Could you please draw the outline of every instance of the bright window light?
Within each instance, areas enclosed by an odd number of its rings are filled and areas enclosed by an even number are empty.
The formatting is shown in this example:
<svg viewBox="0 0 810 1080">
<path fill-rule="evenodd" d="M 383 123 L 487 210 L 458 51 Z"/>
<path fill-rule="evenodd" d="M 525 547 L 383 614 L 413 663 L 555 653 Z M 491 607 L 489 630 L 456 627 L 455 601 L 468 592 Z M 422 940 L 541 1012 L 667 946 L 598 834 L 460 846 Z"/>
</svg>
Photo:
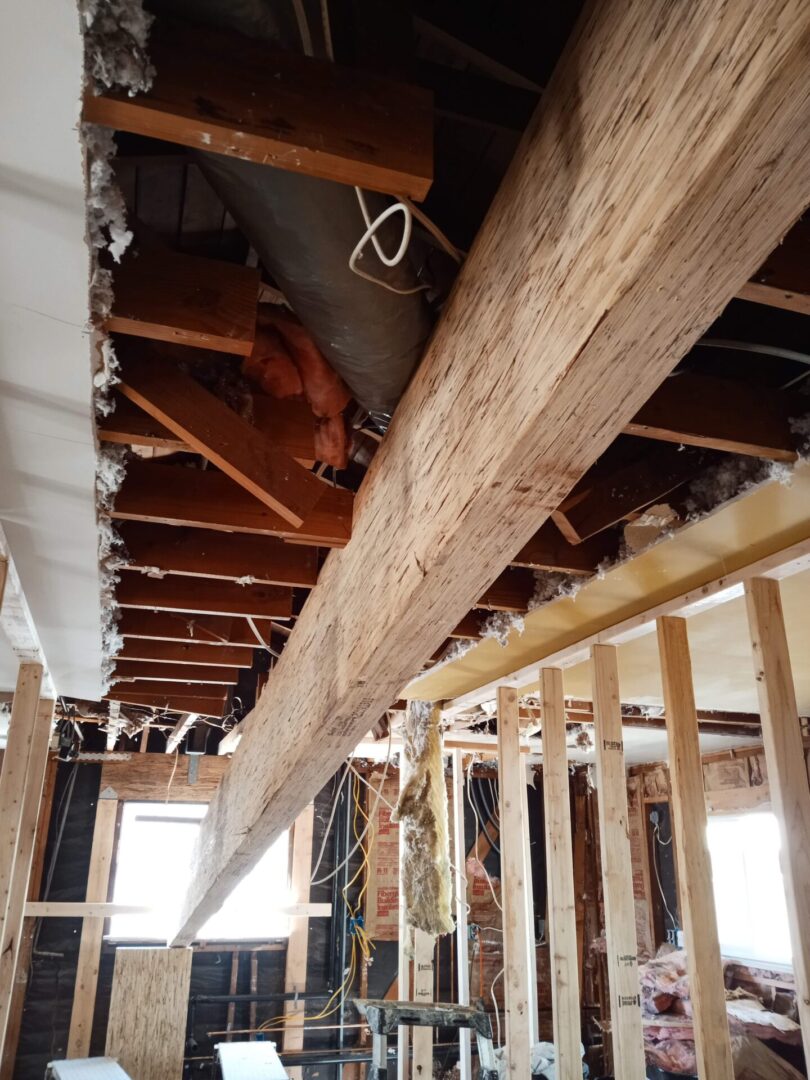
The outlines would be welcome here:
<svg viewBox="0 0 810 1080">
<path fill-rule="evenodd" d="M 127 802 L 123 806 L 115 869 L 113 903 L 154 907 L 155 912 L 145 915 L 118 915 L 111 918 L 109 936 L 115 940 L 166 941 L 178 926 L 181 906 L 191 875 L 191 859 L 200 824 L 207 811 L 207 805 Z M 253 870 L 241 881 L 220 910 L 202 928 L 198 938 L 205 940 L 263 940 L 289 936 L 289 917 L 278 912 L 278 908 L 295 902 L 288 884 L 289 836 L 286 831 L 267 852 Z"/>
<path fill-rule="evenodd" d="M 767 811 L 737 815 L 716 815 L 709 818 L 708 833 L 721 953 L 730 958 L 790 966 L 792 959 L 784 887 L 779 858 L 780 838 L 776 817 Z"/>
</svg>

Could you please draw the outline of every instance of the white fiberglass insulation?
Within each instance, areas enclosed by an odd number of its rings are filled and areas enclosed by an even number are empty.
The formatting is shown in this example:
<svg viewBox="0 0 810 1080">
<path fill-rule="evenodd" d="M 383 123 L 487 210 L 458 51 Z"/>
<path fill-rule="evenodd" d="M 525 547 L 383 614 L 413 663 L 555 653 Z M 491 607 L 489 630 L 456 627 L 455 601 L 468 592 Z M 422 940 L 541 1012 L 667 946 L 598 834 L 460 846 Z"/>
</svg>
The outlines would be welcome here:
<svg viewBox="0 0 810 1080">
<path fill-rule="evenodd" d="M 77 7 L 62 0 L 34 0 L 3 5 L 0 45 L 0 514 L 58 693 L 93 698 L 101 696 L 101 628 L 95 492 L 96 448 L 94 439 L 92 357 L 87 327 L 89 262 L 84 195 L 83 152 L 77 127 L 82 89 L 82 42 Z M 0 691 L 14 688 L 15 669 L 7 649 L 0 650 Z"/>
</svg>

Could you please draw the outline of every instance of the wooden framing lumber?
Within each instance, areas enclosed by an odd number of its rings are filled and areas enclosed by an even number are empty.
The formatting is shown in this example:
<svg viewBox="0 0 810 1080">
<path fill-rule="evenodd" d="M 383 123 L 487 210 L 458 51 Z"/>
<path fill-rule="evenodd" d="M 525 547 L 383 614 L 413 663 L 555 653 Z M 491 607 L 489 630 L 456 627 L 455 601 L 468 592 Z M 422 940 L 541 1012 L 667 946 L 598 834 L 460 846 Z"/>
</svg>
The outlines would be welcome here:
<svg viewBox="0 0 810 1080">
<path fill-rule="evenodd" d="M 460 1005 L 470 1005 L 468 920 L 466 867 L 467 849 L 465 837 L 465 803 L 464 799 L 465 779 L 462 751 L 454 748 L 451 752 L 453 796 L 453 849 L 456 934 L 455 938 L 456 948 L 457 1000 Z M 472 1080 L 471 1047 L 471 1030 L 459 1029 L 459 1080 Z"/>
<path fill-rule="evenodd" d="M 293 399 L 277 400 L 267 395 L 254 393 L 252 404 L 252 422 L 256 429 L 269 437 L 274 444 L 308 468 L 314 464 L 315 458 L 314 440 L 315 420 L 307 401 Z M 114 411 L 98 422 L 98 433 L 101 441 L 127 445 L 149 447 L 177 452 L 189 451 L 190 447 L 171 431 L 137 406 L 122 394 L 113 394 Z M 189 359 L 195 359 L 192 352 Z"/>
<path fill-rule="evenodd" d="M 174 755 L 151 754 L 147 755 L 131 754 L 129 760 L 104 760 L 102 764 L 100 789 L 104 791 L 109 788 L 120 801 L 189 802 L 210 802 L 230 767 L 230 759 L 204 754 L 199 759 L 195 783 L 188 783 L 188 770 L 183 761 L 176 763 Z"/>
<path fill-rule="evenodd" d="M 806 1060 L 810 1062 L 810 855 L 807 842 L 810 835 L 810 796 L 802 736 L 778 582 L 762 578 L 755 578 L 746 583 L 746 599 L 755 674 L 760 705 L 763 739 L 771 801 L 779 826 L 781 837 L 780 863 L 785 884 L 786 902 L 792 949 L 792 963 L 796 988 L 796 999 Z"/>
<path fill-rule="evenodd" d="M 810 253 L 810 220 L 804 219 L 795 225 L 780 244 L 774 249 L 759 269 L 737 294 L 742 299 L 808 315 L 810 311 L 810 270 L 808 264 Z"/>
<path fill-rule="evenodd" d="M 165 750 L 165 754 L 173 754 L 178 748 L 180 744 L 196 723 L 199 717 L 196 713 L 189 713 L 178 719 L 176 725 L 167 738 Z"/>
<path fill-rule="evenodd" d="M 611 1032 L 614 1074 L 624 1080 L 645 1080 L 646 1070 L 642 1031 L 642 1022 L 628 812 L 616 648 L 597 645 L 592 648 L 592 669 L 596 735 L 596 761 L 607 960 L 610 991 Z"/>
<path fill-rule="evenodd" d="M 351 541 L 336 559 L 329 556 L 232 760 L 233 779 L 216 795 L 199 834 L 192 880 L 176 942 L 186 942 L 315 794 L 415 673 L 688 350 L 805 206 L 810 140 L 805 108 L 810 77 L 805 60 L 810 18 L 803 0 L 704 0 L 676 9 L 666 0 L 635 0 L 621 7 L 591 2 L 582 15 L 466 263 L 357 499 Z M 575 164 L 571 162 L 570 110 L 579 101 Z M 414 468 L 414 447 L 431 448 Z"/>
<path fill-rule="evenodd" d="M 326 491 L 324 484 L 239 414 L 172 362 L 149 351 L 124 363 L 120 391 L 156 419 L 248 492 L 297 528 Z"/>
<path fill-rule="evenodd" d="M 531 1033 L 529 971 L 527 961 L 527 944 L 530 932 L 525 899 L 527 885 L 525 859 L 524 834 L 529 824 L 524 818 L 521 788 L 525 786 L 525 776 L 520 760 L 520 738 L 517 694 L 512 688 L 504 687 L 498 691 L 498 735 L 499 795 L 503 929 L 505 1017 L 505 1042 L 508 1047 L 508 1076 L 521 1079 L 531 1074 Z"/>
<path fill-rule="evenodd" d="M 85 1058 L 90 1056 L 90 1044 L 103 939 L 104 917 L 87 913 L 83 918 L 67 1050 L 67 1058 Z M 89 904 L 100 903 L 106 905 L 116 837 L 118 800 L 102 794 L 97 803 L 85 901 Z"/>
<path fill-rule="evenodd" d="M 301 1017 L 300 1023 L 295 1021 L 284 1028 L 283 1049 L 288 1053 L 303 1049 L 304 1041 L 303 1017 L 305 1012 L 305 999 L 309 932 L 309 920 L 305 917 L 291 920 L 286 952 L 284 993 L 301 993 L 301 999 L 285 1002 L 284 1014 Z M 314 816 L 314 804 L 310 804 L 296 820 L 292 834 L 292 861 L 291 884 L 295 902 L 309 903 L 312 862 Z M 302 1069 L 294 1066 L 289 1072 L 291 1080 L 302 1080 Z"/>
<path fill-rule="evenodd" d="M 540 673 L 543 716 L 543 780 L 547 881 L 547 915 L 551 968 L 553 1037 L 555 1049 L 555 1069 L 559 1080 L 579 1080 L 582 1074 L 581 1027 L 576 918 L 568 763 L 566 740 L 566 721 L 562 669 L 543 668 Z"/>
<path fill-rule="evenodd" d="M 3 1055 L 11 1010 L 23 933 L 25 911 L 37 832 L 37 828 L 48 757 L 48 751 L 55 703 L 47 698 L 35 703 L 35 719 L 30 739 L 14 854 L 13 872 L 0 935 L 0 1060 Z"/>
<path fill-rule="evenodd" d="M 117 1060 L 127 1074 L 140 1080 L 182 1080 L 192 956 L 191 949 L 126 948 L 116 950 L 105 1054 Z"/>
<path fill-rule="evenodd" d="M 198 684 L 184 684 L 130 683 L 112 689 L 104 695 L 104 700 L 113 703 L 117 702 L 182 713 L 195 712 L 203 715 L 219 718 L 224 714 L 227 701 L 227 694 L 206 696 L 198 692 L 203 688 Z"/>
<path fill-rule="evenodd" d="M 501 611 L 525 613 L 528 609 L 536 587 L 536 579 L 532 570 L 516 567 L 508 567 L 494 581 L 478 600 L 476 607 L 493 611 Z"/>
<path fill-rule="evenodd" d="M 199 580 L 177 575 L 155 578 L 148 575 L 123 575 L 116 589 L 116 600 L 120 608 L 141 608 L 153 611 L 180 612 L 204 615 L 219 614 L 267 619 L 274 618 L 289 618 L 292 614 L 292 591 L 290 587 L 259 584 L 244 585 L 212 579 Z"/>
<path fill-rule="evenodd" d="M 162 250 L 141 249 L 126 254 L 114 275 L 114 299 L 112 311 L 104 323 L 107 331 L 204 348 L 244 356 L 250 355 L 254 343 L 260 278 L 258 270 L 241 265 Z"/>
<path fill-rule="evenodd" d="M 317 551 L 308 546 L 286 543 L 273 537 L 228 534 L 210 530 L 180 528 L 128 522 L 120 525 L 119 532 L 130 560 L 128 568 L 145 571 L 152 568 L 174 574 L 225 580 L 254 584 L 312 587 L 317 582 L 318 562 Z"/>
<path fill-rule="evenodd" d="M 28 902 L 25 906 L 25 917 L 44 918 L 77 918 L 102 920 L 119 915 L 127 915 L 150 914 L 154 909 L 148 906 L 108 902 L 65 902 L 44 901 L 40 902 Z M 274 912 L 294 918 L 330 918 L 333 913 L 331 904 L 327 902 L 319 903 L 293 903 L 274 907 Z"/>
<path fill-rule="evenodd" d="M 258 644 L 256 635 L 246 619 L 212 615 L 202 616 L 187 612 L 157 612 L 138 609 L 131 609 L 123 612 L 118 624 L 118 630 L 126 643 L 129 639 L 192 645 L 229 646 L 233 648 L 255 648 Z M 260 636 L 268 643 L 270 639 L 270 625 L 263 620 L 256 620 L 255 626 Z"/>
<path fill-rule="evenodd" d="M 176 525 L 268 536 L 278 536 L 301 543 L 330 547 L 345 545 L 351 534 L 353 492 L 324 485 L 325 491 L 300 528 L 296 528 L 256 499 L 223 473 L 189 469 L 182 466 L 133 462 L 128 469 L 111 514 L 114 519 Z"/>
<path fill-rule="evenodd" d="M 132 663 L 165 664 L 172 665 L 185 664 L 193 666 L 225 666 L 243 669 L 252 667 L 252 653 L 243 647 L 226 645 L 190 644 L 180 641 L 154 641 L 136 638 L 125 638 L 123 647 L 118 654 L 117 661 L 126 661 Z"/>
<path fill-rule="evenodd" d="M 413 928 L 413 1001 L 418 1004 L 428 1004 L 434 1000 L 434 966 L 436 938 L 418 928 Z M 433 1076 L 433 1054 L 434 1032 L 433 1027 L 421 1026 L 411 1026 L 412 1053 L 411 1062 L 411 1080 L 422 1080 Z"/>
<path fill-rule="evenodd" d="M 601 561 L 616 556 L 619 546 L 619 536 L 602 533 L 583 543 L 572 544 L 562 534 L 553 521 L 549 520 L 542 526 L 512 560 L 512 565 L 536 569 L 588 575 L 596 572 Z"/>
<path fill-rule="evenodd" d="M 733 1080 L 734 1074 L 729 1032 L 724 983 L 707 836 L 707 816 L 686 620 L 664 616 L 658 622 L 657 630 L 667 725 L 672 822 L 677 869 L 679 907 L 685 930 L 687 963 L 697 1066 L 700 1080 Z"/>
<path fill-rule="evenodd" d="M 420 200 L 426 196 L 432 181 L 432 95 L 425 90 L 392 82 L 365 71 L 343 68 L 329 62 L 271 49 L 267 44 L 218 27 L 190 26 L 161 17 L 150 34 L 149 51 L 157 72 L 151 92 L 130 97 L 126 92 L 86 96 L 83 114 L 85 121 L 339 182 Z"/>
<path fill-rule="evenodd" d="M 131 680 L 166 681 L 179 681 L 192 683 L 209 684 L 236 685 L 239 678 L 239 669 L 206 665 L 177 664 L 163 663 L 149 664 L 142 661 L 128 661 L 117 658 L 113 679 L 116 684 Z"/>
<path fill-rule="evenodd" d="M 735 380 L 717 378 L 685 372 L 679 372 L 665 380 L 624 429 L 624 433 L 684 445 L 708 448 L 786 462 L 796 461 L 796 454 L 789 424 L 789 399 L 780 391 Z"/>
</svg>

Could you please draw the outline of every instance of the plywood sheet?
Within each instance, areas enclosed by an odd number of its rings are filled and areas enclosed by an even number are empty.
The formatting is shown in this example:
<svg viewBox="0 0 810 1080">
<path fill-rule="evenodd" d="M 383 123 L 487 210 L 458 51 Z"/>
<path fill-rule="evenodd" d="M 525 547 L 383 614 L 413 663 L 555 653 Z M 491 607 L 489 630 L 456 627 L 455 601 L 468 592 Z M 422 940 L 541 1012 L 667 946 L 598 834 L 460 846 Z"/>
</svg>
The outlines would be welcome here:
<svg viewBox="0 0 810 1080">
<path fill-rule="evenodd" d="M 191 949 L 139 949 L 119 948 L 116 953 L 105 1054 L 116 1059 L 133 1080 L 182 1080 L 183 1063 L 192 956 Z"/>
</svg>

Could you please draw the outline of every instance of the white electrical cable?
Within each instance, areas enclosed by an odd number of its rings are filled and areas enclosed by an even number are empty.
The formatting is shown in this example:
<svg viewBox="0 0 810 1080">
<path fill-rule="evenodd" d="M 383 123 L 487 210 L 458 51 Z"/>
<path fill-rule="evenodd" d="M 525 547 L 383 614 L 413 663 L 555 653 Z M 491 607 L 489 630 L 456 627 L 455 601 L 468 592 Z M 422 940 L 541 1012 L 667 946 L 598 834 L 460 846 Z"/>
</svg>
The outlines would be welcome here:
<svg viewBox="0 0 810 1080">
<path fill-rule="evenodd" d="M 479 836 L 481 829 L 481 823 L 479 819 L 478 813 L 471 797 L 470 785 L 471 781 L 471 772 L 473 761 L 471 760 L 468 769 L 466 790 L 469 804 L 473 812 L 476 824 L 475 843 L 475 854 L 476 860 L 481 867 L 485 875 L 493 900 L 499 911 L 503 911 L 502 906 L 497 897 L 489 874 L 480 857 L 478 847 Z"/>
<path fill-rule="evenodd" d="M 343 773 L 334 798 L 330 814 L 323 836 L 321 845 L 315 867 L 312 872 L 310 884 L 311 884 L 318 872 L 331 831 L 332 826 L 341 791 L 348 775 L 348 768 Z"/>
<path fill-rule="evenodd" d="M 673 930 L 677 929 L 677 922 L 669 908 L 659 872 L 658 863 L 658 859 L 656 856 L 655 847 L 653 847 L 653 862 L 656 878 L 664 908 L 666 913 L 669 917 L 671 924 Z M 660 837 L 659 827 L 656 823 L 654 827 L 654 838 L 661 846 L 667 846 L 671 843 L 672 838 L 665 844 Z"/>
<path fill-rule="evenodd" d="M 497 1041 L 498 1047 L 502 1048 L 500 1017 L 499 1010 L 494 992 L 496 983 L 504 973 L 504 968 L 503 966 L 493 979 L 490 990 L 490 994 L 494 1007 L 496 1019 Z"/>
</svg>

